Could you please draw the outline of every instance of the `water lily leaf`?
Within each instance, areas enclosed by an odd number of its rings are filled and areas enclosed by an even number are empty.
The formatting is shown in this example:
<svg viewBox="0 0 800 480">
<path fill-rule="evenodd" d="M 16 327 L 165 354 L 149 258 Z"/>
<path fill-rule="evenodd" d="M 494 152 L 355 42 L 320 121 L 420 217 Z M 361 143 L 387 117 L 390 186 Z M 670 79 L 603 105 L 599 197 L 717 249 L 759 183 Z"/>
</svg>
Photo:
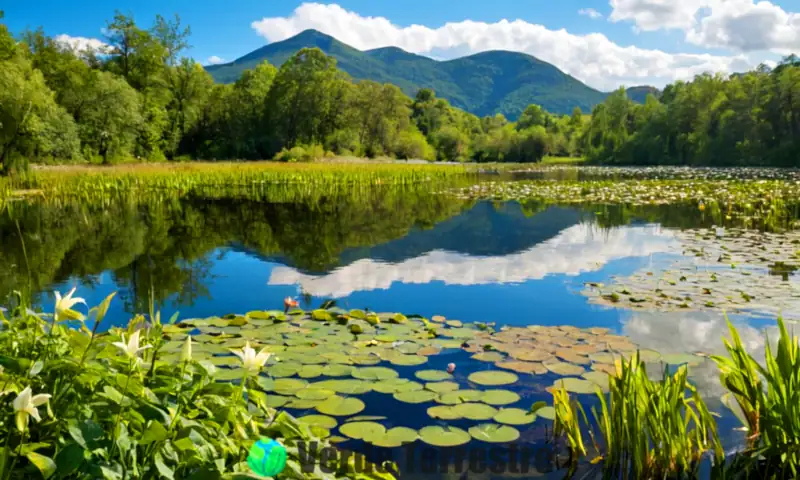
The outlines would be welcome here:
<svg viewBox="0 0 800 480">
<path fill-rule="evenodd" d="M 424 356 L 399 354 L 393 356 L 388 359 L 393 365 L 404 366 L 414 366 L 426 363 L 428 359 Z"/>
<path fill-rule="evenodd" d="M 272 394 L 273 395 L 267 395 L 266 401 L 266 405 L 273 408 L 278 408 L 283 406 L 287 404 L 293 398 L 284 396 Z"/>
<path fill-rule="evenodd" d="M 554 388 L 564 388 L 568 392 L 580 394 L 589 394 L 594 393 L 598 387 L 598 384 L 589 380 L 571 377 L 564 377 L 566 378 L 558 379 L 554 384 Z"/>
<path fill-rule="evenodd" d="M 345 442 L 350 440 L 349 438 L 336 435 L 327 438 L 328 442 L 335 444 Z"/>
<path fill-rule="evenodd" d="M 421 429 L 419 432 L 420 439 L 424 442 L 433 446 L 442 447 L 450 447 L 462 445 L 467 443 L 471 440 L 471 436 L 465 431 L 459 428 L 442 426 L 428 426 Z"/>
<path fill-rule="evenodd" d="M 447 320 L 445 322 L 447 326 L 454 327 L 458 328 L 463 326 L 463 324 L 461 321 L 457 320 Z"/>
<path fill-rule="evenodd" d="M 560 375 L 580 375 L 585 372 L 584 368 L 580 366 L 558 361 L 545 362 L 544 365 L 550 372 Z"/>
<path fill-rule="evenodd" d="M 644 349 L 639 351 L 639 356 L 640 360 L 646 363 L 650 363 L 657 362 L 661 359 L 661 355 L 659 352 L 652 350 Z"/>
<path fill-rule="evenodd" d="M 517 352 L 519 351 L 512 352 L 511 356 L 518 360 L 534 362 L 540 362 L 548 360 L 552 358 L 552 354 L 544 350 L 526 350 L 528 351 Z"/>
<path fill-rule="evenodd" d="M 581 377 L 594 383 L 600 387 L 602 391 L 607 392 L 609 384 L 609 377 L 606 372 L 596 371 L 590 371 L 592 372 L 587 372 L 581 375 Z"/>
<path fill-rule="evenodd" d="M 515 361 L 508 361 L 506 362 L 497 362 L 495 365 L 500 368 L 511 370 L 519 373 L 538 374 L 542 374 L 547 373 L 547 369 L 542 364 L 537 362 Z"/>
<path fill-rule="evenodd" d="M 480 403 L 462 403 L 452 407 L 461 417 L 473 420 L 488 420 L 495 416 L 498 412 L 498 410 L 492 406 Z"/>
<path fill-rule="evenodd" d="M 296 398 L 290 400 L 285 406 L 285 408 L 288 408 L 301 410 L 305 410 L 317 407 L 317 406 L 323 402 L 323 400 L 317 399 L 302 399 Z"/>
<path fill-rule="evenodd" d="M 345 422 L 364 421 L 376 421 L 385 420 L 388 418 L 384 416 L 376 416 L 364 415 L 362 416 L 357 416 L 351 417 L 345 420 Z"/>
<path fill-rule="evenodd" d="M 529 412 L 529 411 L 517 408 L 505 408 L 507 409 L 502 409 L 493 417 L 494 421 L 505 424 L 514 425 L 524 425 L 533 423 L 538 415 L 540 415 L 541 409 L 535 414 Z"/>
<path fill-rule="evenodd" d="M 666 354 L 661 357 L 661 360 L 665 363 L 672 365 L 676 365 L 687 364 L 691 366 L 697 366 L 703 362 L 703 358 L 693 354 L 679 353 L 673 354 Z"/>
<path fill-rule="evenodd" d="M 467 339 L 475 337 L 477 331 L 469 328 L 463 327 L 465 328 L 452 328 L 446 329 L 441 331 L 441 334 L 455 339 Z"/>
<path fill-rule="evenodd" d="M 432 418 L 444 420 L 457 420 L 462 418 L 461 414 L 453 406 L 447 405 L 440 405 L 438 406 L 431 407 L 427 409 L 428 415 Z"/>
<path fill-rule="evenodd" d="M 326 380 L 312 384 L 318 388 L 330 389 L 338 393 L 353 395 L 362 394 L 371 391 L 374 386 L 370 383 L 365 381 L 353 379 L 338 379 L 334 380 Z"/>
<path fill-rule="evenodd" d="M 382 424 L 374 422 L 363 421 L 361 422 L 349 422 L 342 425 L 339 429 L 340 433 L 348 437 L 355 439 L 369 441 L 373 438 L 381 437 L 386 433 L 386 429 Z"/>
<path fill-rule="evenodd" d="M 370 442 L 375 446 L 393 448 L 416 441 L 419 437 L 417 431 L 406 427 L 396 427 L 387 431 L 383 436 L 377 437 L 373 437 Z"/>
<path fill-rule="evenodd" d="M 317 388 L 311 385 L 306 388 L 301 389 L 295 392 L 295 396 L 300 399 L 309 400 L 322 400 L 333 396 L 336 392 L 332 390 L 321 388 Z"/>
<path fill-rule="evenodd" d="M 335 416 L 349 416 L 360 412 L 365 408 L 365 404 L 360 400 L 352 397 L 348 398 L 335 395 L 325 400 L 315 407 L 319 412 L 323 414 Z"/>
<path fill-rule="evenodd" d="M 547 406 L 539 409 L 536 413 L 536 415 L 542 418 L 553 421 L 555 417 L 555 409 L 551 406 Z"/>
<path fill-rule="evenodd" d="M 409 391 L 397 393 L 392 396 L 397 400 L 406 403 L 410 403 L 415 404 L 428 402 L 434 400 L 438 395 L 434 392 L 426 390 L 416 390 L 414 391 Z"/>
<path fill-rule="evenodd" d="M 426 381 L 435 381 L 448 380 L 452 378 L 452 374 L 448 373 L 444 371 L 436 370 L 423 370 L 415 373 L 415 376 L 420 379 Z"/>
<path fill-rule="evenodd" d="M 275 380 L 274 385 L 274 390 L 281 394 L 288 395 L 292 395 L 299 390 L 305 388 L 308 384 L 307 380 L 295 379 L 284 378 L 280 378 Z"/>
<path fill-rule="evenodd" d="M 487 370 L 473 373 L 468 376 L 468 380 L 479 385 L 491 386 L 506 385 L 515 383 L 518 379 L 517 375 L 509 372 L 493 370 Z"/>
<path fill-rule="evenodd" d="M 356 369 L 352 372 L 352 376 L 358 379 L 367 380 L 384 380 L 398 377 L 399 375 L 397 371 L 384 367 L 365 367 Z"/>
<path fill-rule="evenodd" d="M 362 354 L 364 355 L 352 355 L 350 358 L 352 362 L 357 365 L 373 365 L 377 364 L 381 362 L 381 358 L 375 355 Z"/>
<path fill-rule="evenodd" d="M 267 371 L 270 376 L 278 378 L 285 377 L 290 377 L 296 375 L 303 366 L 298 363 L 282 362 L 267 368 Z"/>
<path fill-rule="evenodd" d="M 332 417 L 324 415 L 308 415 L 301 417 L 297 418 L 298 421 L 307 425 L 313 425 L 322 427 L 330 430 L 336 427 L 338 423 L 336 419 Z"/>
<path fill-rule="evenodd" d="M 518 439 L 521 433 L 516 429 L 507 425 L 489 424 L 480 424 L 469 429 L 469 434 L 475 439 L 490 443 L 505 443 L 514 441 Z"/>
<path fill-rule="evenodd" d="M 597 353 L 589 354 L 589 358 L 594 362 L 602 363 L 607 364 L 613 364 L 618 357 L 613 354 L 608 352 L 601 352 Z"/>
<path fill-rule="evenodd" d="M 428 390 L 439 393 L 454 391 L 459 389 L 458 383 L 449 381 L 444 381 L 440 382 L 429 382 L 425 384 L 425 388 Z"/>
<path fill-rule="evenodd" d="M 423 389 L 423 385 L 418 382 L 402 378 L 392 378 L 394 379 L 389 379 L 378 382 L 373 385 L 373 390 L 380 393 L 391 394 L 409 391 L 414 391 Z"/>
<path fill-rule="evenodd" d="M 302 378 L 315 378 L 322 375 L 323 371 L 323 367 L 319 365 L 305 365 L 298 371 L 298 375 Z"/>
<path fill-rule="evenodd" d="M 483 352 L 475 354 L 471 358 L 481 361 L 492 362 L 498 362 L 504 360 L 505 356 L 502 354 L 497 352 L 493 352 L 489 351 L 490 352 Z"/>
<path fill-rule="evenodd" d="M 439 315 L 433 315 L 431 318 L 432 321 L 438 323 L 444 323 L 446 320 L 447 319 L 443 316 Z"/>
<path fill-rule="evenodd" d="M 322 367 L 322 375 L 333 377 L 338 377 L 349 376 L 353 373 L 354 368 L 348 365 L 334 364 L 330 364 Z"/>
<path fill-rule="evenodd" d="M 560 349 L 556 351 L 556 356 L 562 360 L 569 363 L 574 364 L 584 365 L 588 365 L 592 362 L 588 357 L 581 355 L 569 349 Z"/>
<path fill-rule="evenodd" d="M 481 398 L 482 402 L 492 405 L 506 405 L 514 403 L 520 400 L 520 396 L 516 393 L 508 390 L 494 389 L 496 390 L 489 390 L 484 392 Z"/>
<path fill-rule="evenodd" d="M 446 405 L 455 405 L 467 402 L 480 400 L 483 396 L 483 392 L 476 390 L 455 390 L 457 391 L 448 392 L 440 394 L 436 401 Z"/>
<path fill-rule="evenodd" d="M 427 346 L 419 349 L 416 353 L 419 355 L 430 356 L 437 355 L 441 352 L 441 348 L 436 346 Z"/>
</svg>

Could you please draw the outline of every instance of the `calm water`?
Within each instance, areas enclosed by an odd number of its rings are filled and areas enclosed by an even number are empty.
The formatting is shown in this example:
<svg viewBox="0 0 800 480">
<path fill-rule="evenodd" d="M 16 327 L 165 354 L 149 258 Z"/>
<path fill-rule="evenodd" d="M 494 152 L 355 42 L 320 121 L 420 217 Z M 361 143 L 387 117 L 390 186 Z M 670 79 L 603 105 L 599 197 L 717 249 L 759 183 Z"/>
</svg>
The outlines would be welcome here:
<svg viewBox="0 0 800 480">
<path fill-rule="evenodd" d="M 183 319 L 281 308 L 284 296 L 298 296 L 303 308 L 312 308 L 333 299 L 339 307 L 401 312 L 510 325 L 574 325 L 580 327 L 607 327 L 644 347 L 673 352 L 719 351 L 727 331 L 724 316 L 712 312 L 646 313 L 596 306 L 579 293 L 585 282 L 608 282 L 611 275 L 629 275 L 642 268 L 656 266 L 676 256 L 675 227 L 701 226 L 704 222 L 691 212 L 661 207 L 636 213 L 624 208 L 568 208 L 531 203 L 467 203 L 439 196 L 354 201 L 325 199 L 309 204 L 187 199 L 151 205 L 115 204 L 96 207 L 30 205 L 14 209 L 15 221 L 5 217 L 0 224 L 0 295 L 29 283 L 41 308 L 52 309 L 52 291 L 77 287 L 77 294 L 93 306 L 114 290 L 120 293 L 109 314 L 109 324 L 124 325 L 134 312 L 146 312 L 152 297 L 166 318 L 178 311 Z M 397 413 L 406 421 L 397 424 L 417 428 L 431 424 L 424 411 L 429 405 L 407 405 L 373 392 L 363 397 L 368 406 L 362 415 Z M 764 328 L 774 324 L 773 318 L 733 318 L 758 356 L 764 350 Z M 715 368 L 696 368 L 692 376 L 713 409 L 722 393 Z M 460 376 L 487 366 L 460 352 L 432 357 L 425 368 L 442 368 L 451 361 L 458 362 Z M 527 408 L 533 401 L 551 397 L 543 389 L 554 381 L 545 376 L 513 386 L 524 396 L 518 407 Z M 719 423 L 728 448 L 738 444 L 737 423 L 728 414 Z M 523 432 L 523 440 L 537 442 L 546 435 L 539 422 Z M 409 377 L 412 367 L 392 367 Z M 345 446 L 364 449 L 356 441 Z M 23 252 L 16 221 L 24 239 Z"/>
</svg>

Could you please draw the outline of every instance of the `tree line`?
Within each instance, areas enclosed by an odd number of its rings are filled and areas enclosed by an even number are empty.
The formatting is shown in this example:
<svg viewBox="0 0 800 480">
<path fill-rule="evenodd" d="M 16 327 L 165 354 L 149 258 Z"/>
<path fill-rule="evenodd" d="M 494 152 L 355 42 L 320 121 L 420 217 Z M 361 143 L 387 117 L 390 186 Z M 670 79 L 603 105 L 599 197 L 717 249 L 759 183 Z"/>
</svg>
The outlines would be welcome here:
<svg viewBox="0 0 800 480">
<path fill-rule="evenodd" d="M 266 62 L 244 73 L 235 84 L 216 84 L 200 64 L 185 56 L 191 32 L 176 16 L 170 20 L 158 15 L 150 27 L 142 29 L 131 17 L 119 13 L 105 26 L 107 48 L 100 51 L 76 50 L 39 30 L 24 32 L 16 38 L 0 22 L 0 168 L 4 173 L 27 167 L 28 162 L 75 162 L 110 163 L 126 161 L 265 159 L 308 161 L 328 156 L 384 157 L 462 162 L 536 162 L 547 156 L 582 156 L 599 163 L 638 164 L 760 164 L 797 165 L 800 160 L 800 65 L 793 55 L 773 70 L 765 68 L 735 76 L 701 75 L 693 81 L 672 83 L 658 98 L 651 95 L 643 106 L 630 101 L 622 88 L 586 116 L 577 107 L 572 115 L 553 115 L 536 105 L 529 105 L 515 123 L 499 115 L 481 118 L 452 106 L 427 88 L 410 98 L 394 85 L 354 80 L 336 67 L 336 60 L 317 49 L 302 49 L 278 68 Z"/>
<path fill-rule="evenodd" d="M 610 95 L 604 103 L 595 107 L 584 133 L 584 150 L 588 159 L 597 163 L 660 165 L 665 164 L 696 165 L 767 165 L 800 167 L 800 57 L 791 54 L 772 70 L 764 65 L 754 71 L 729 76 L 704 74 L 689 82 L 676 82 L 666 87 L 659 97 L 649 96 L 643 105 L 632 103 L 621 90 Z"/>
</svg>

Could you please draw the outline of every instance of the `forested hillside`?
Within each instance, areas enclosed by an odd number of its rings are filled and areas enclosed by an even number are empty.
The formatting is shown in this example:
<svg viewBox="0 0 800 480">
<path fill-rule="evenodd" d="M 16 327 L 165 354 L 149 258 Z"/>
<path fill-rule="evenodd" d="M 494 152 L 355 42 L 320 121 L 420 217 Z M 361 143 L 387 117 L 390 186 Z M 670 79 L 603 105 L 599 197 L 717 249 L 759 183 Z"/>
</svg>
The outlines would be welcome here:
<svg viewBox="0 0 800 480">
<path fill-rule="evenodd" d="M 515 123 L 500 115 L 479 117 L 455 107 L 430 89 L 419 89 L 411 99 L 397 85 L 355 80 L 337 67 L 337 60 L 316 48 L 294 52 L 279 68 L 263 61 L 232 84 L 218 84 L 200 64 L 183 56 L 191 32 L 178 19 L 158 18 L 146 29 L 120 13 L 106 25 L 108 52 L 75 51 L 39 31 L 18 32 L 16 39 L 0 22 L 0 164 L 4 175 L 31 162 L 77 162 L 110 163 L 125 161 L 265 159 L 309 161 L 332 155 L 482 162 L 536 162 L 546 156 L 585 156 L 597 163 L 648 164 L 751 164 L 800 165 L 800 61 L 790 56 L 774 71 L 767 68 L 731 77 L 706 75 L 669 86 L 657 97 L 647 92 L 645 105 L 636 104 L 621 89 L 595 108 L 590 116 L 575 108 L 571 115 L 551 114 L 538 105 L 527 105 Z M 397 62 L 408 54 L 396 49 L 383 49 L 372 54 Z"/>
<path fill-rule="evenodd" d="M 587 112 L 606 98 L 607 94 L 590 87 L 552 65 L 529 55 L 516 52 L 492 51 L 447 61 L 438 61 L 392 47 L 360 51 L 316 30 L 307 30 L 291 38 L 264 46 L 228 64 L 206 66 L 217 82 L 232 83 L 239 78 L 244 70 L 252 68 L 264 61 L 280 66 L 300 49 L 316 47 L 337 60 L 337 65 L 355 79 L 390 83 L 399 87 L 410 97 L 422 88 L 430 88 L 454 106 L 480 116 L 500 114 L 515 121 L 529 104 L 538 104 L 550 112 L 570 115 L 576 106 Z M 652 87 L 634 87 L 638 89 L 652 89 Z M 645 100 L 643 94 L 636 99 Z"/>
</svg>

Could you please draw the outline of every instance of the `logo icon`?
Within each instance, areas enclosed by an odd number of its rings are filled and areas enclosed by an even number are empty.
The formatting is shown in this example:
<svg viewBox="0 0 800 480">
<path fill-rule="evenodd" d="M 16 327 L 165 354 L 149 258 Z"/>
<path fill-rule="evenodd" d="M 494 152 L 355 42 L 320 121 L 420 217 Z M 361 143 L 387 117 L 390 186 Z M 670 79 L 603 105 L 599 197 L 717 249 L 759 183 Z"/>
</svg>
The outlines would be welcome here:
<svg viewBox="0 0 800 480">
<path fill-rule="evenodd" d="M 247 462 L 252 471 L 258 475 L 265 477 L 273 477 L 283 471 L 286 465 L 287 457 L 287 452 L 285 447 L 273 439 L 263 438 L 254 443 L 251 447 L 247 458 Z"/>
</svg>

